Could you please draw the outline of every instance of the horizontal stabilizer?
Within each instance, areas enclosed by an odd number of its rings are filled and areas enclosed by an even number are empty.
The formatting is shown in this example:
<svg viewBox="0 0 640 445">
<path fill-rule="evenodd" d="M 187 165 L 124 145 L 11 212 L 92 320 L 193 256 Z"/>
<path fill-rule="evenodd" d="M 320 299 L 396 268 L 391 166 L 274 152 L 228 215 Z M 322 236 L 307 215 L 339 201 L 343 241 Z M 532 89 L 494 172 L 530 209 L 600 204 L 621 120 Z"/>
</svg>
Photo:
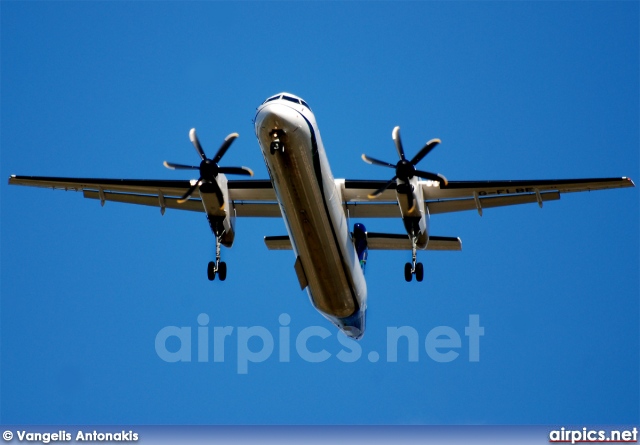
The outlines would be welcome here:
<svg viewBox="0 0 640 445">
<path fill-rule="evenodd" d="M 370 250 L 412 250 L 412 244 L 407 234 L 394 234 L 367 232 L 367 245 Z M 453 237 L 430 236 L 426 250 L 451 250 L 460 251 L 462 248 L 461 238 Z M 265 236 L 264 239 L 266 245 L 269 250 L 292 250 L 290 239 L 286 234 L 282 236 Z"/>
<path fill-rule="evenodd" d="M 264 239 L 266 246 L 269 250 L 291 250 L 292 248 L 291 242 L 288 235 L 284 235 L 282 236 L 265 236 Z"/>
<path fill-rule="evenodd" d="M 412 245 L 408 235 L 404 234 L 394 234 L 367 232 L 367 245 L 370 250 L 412 250 Z M 460 238 L 454 237 L 450 237 L 430 236 L 426 250 L 454 250 L 459 251 L 463 248 Z"/>
</svg>

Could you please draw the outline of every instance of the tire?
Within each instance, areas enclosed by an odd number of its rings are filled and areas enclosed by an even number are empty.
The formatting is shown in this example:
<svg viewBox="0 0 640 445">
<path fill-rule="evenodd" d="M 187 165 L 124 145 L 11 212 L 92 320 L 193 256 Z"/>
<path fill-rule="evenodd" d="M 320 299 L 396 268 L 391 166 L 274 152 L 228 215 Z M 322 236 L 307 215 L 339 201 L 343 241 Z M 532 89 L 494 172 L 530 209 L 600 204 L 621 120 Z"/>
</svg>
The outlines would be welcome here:
<svg viewBox="0 0 640 445">
<path fill-rule="evenodd" d="M 227 274 L 227 266 L 225 262 L 220 262 L 218 268 L 218 273 L 220 281 L 225 281 Z"/>
<path fill-rule="evenodd" d="M 208 263 L 207 270 L 207 276 L 210 282 L 211 281 L 215 280 L 216 271 L 215 270 L 215 263 L 212 261 Z"/>
<path fill-rule="evenodd" d="M 407 282 L 411 282 L 412 278 L 412 270 L 411 272 L 412 267 L 411 263 L 406 263 L 404 269 L 404 273 L 405 281 Z"/>
<path fill-rule="evenodd" d="M 416 269 L 415 271 L 416 279 L 418 282 L 422 282 L 424 277 L 424 271 L 423 264 L 419 262 L 419 263 L 416 264 Z"/>
</svg>

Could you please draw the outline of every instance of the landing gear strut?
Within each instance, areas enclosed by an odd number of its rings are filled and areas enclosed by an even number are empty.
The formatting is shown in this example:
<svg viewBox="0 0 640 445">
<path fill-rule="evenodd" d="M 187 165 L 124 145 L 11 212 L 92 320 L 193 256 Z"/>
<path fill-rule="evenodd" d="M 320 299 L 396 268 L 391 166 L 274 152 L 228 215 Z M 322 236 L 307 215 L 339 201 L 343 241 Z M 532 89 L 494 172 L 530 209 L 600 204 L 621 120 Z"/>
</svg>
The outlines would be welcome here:
<svg viewBox="0 0 640 445">
<path fill-rule="evenodd" d="M 207 270 L 207 274 L 209 281 L 215 281 L 216 273 L 221 281 L 225 281 L 227 274 L 227 267 L 225 262 L 220 262 L 220 237 L 216 237 L 216 260 L 208 263 Z"/>
<path fill-rule="evenodd" d="M 282 141 L 283 131 L 278 129 L 271 131 L 270 135 L 272 139 L 270 146 L 270 150 L 271 156 L 277 151 L 284 153 L 284 145 Z"/>
<path fill-rule="evenodd" d="M 404 276 L 406 282 L 410 282 L 415 273 L 416 281 L 422 282 L 424 277 L 424 271 L 423 264 L 417 261 L 416 236 L 411 236 L 412 244 L 412 263 L 407 262 L 404 267 Z"/>
</svg>

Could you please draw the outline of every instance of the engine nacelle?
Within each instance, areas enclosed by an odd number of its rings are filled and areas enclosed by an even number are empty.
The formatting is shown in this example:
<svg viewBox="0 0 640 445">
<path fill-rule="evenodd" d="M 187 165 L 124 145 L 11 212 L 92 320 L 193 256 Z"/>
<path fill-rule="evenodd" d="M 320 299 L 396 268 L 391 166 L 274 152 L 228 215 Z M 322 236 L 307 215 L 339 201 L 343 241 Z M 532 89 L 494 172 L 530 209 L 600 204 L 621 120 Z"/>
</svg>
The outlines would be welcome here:
<svg viewBox="0 0 640 445">
<path fill-rule="evenodd" d="M 207 218 L 212 231 L 215 236 L 220 238 L 220 243 L 226 247 L 231 247 L 233 243 L 235 235 L 234 227 L 235 225 L 235 213 L 229 202 L 229 196 L 226 176 L 221 173 L 217 176 L 216 180 L 223 194 L 223 203 L 220 202 L 215 191 L 215 186 L 209 183 L 204 183 L 199 187 L 199 191 Z"/>
<path fill-rule="evenodd" d="M 410 182 L 405 184 L 400 180 L 396 194 L 404 226 L 406 231 L 409 236 L 413 234 L 416 238 L 416 247 L 421 250 L 426 248 L 428 241 L 428 232 L 429 214 L 428 209 L 424 203 L 423 191 L 419 184 L 418 177 L 412 177 Z M 406 193 L 407 189 L 413 196 L 415 206 L 409 211 L 408 201 Z"/>
</svg>

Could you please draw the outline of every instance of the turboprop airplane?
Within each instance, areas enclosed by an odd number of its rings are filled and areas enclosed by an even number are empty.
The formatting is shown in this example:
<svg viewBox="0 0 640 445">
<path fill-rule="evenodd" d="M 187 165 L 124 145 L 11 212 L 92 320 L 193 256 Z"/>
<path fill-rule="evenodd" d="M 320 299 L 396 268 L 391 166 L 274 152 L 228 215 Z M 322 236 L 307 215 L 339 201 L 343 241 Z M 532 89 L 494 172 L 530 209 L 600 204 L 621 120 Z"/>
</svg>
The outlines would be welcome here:
<svg viewBox="0 0 640 445">
<path fill-rule="evenodd" d="M 441 142 L 437 139 L 430 140 L 410 159 L 406 157 L 398 126 L 393 129 L 392 136 L 399 160 L 394 164 L 363 155 L 364 162 L 394 170 L 394 176 L 387 181 L 335 179 L 332 174 L 314 115 L 306 102 L 293 94 L 281 93 L 266 99 L 258 108 L 254 121 L 255 131 L 270 178 L 262 180 L 228 180 L 226 175 L 254 176 L 248 167 L 226 167 L 218 165 L 238 134 L 228 135 L 212 159 L 207 157 L 193 128 L 188 135 L 200 159 L 199 166 L 163 162 L 166 168 L 199 171 L 198 180 L 144 180 L 11 176 L 8 184 L 82 191 L 85 198 L 126 203 L 159 207 L 162 215 L 167 208 L 205 212 L 216 241 L 215 260 L 207 264 L 208 279 L 225 281 L 228 267 L 221 259 L 221 246 L 231 247 L 235 236 L 234 225 L 236 217 L 283 217 L 288 234 L 283 236 L 264 236 L 267 249 L 291 249 L 295 255 L 294 267 L 301 289 L 306 289 L 314 307 L 348 336 L 359 340 L 364 335 L 367 293 L 364 271 L 369 249 L 411 251 L 411 261 L 404 264 L 404 278 L 408 283 L 414 276 L 419 283 L 424 277 L 423 263 L 417 261 L 418 250 L 461 250 L 461 240 L 455 237 L 434 236 L 429 231 L 429 215 L 475 209 L 481 216 L 485 209 L 501 206 L 535 203 L 542 207 L 544 202 L 559 199 L 561 193 L 628 187 L 634 187 L 633 181 L 627 177 L 614 178 L 544 180 L 448 181 L 443 175 L 417 169 L 417 164 Z M 363 224 L 357 223 L 350 229 L 350 219 L 400 217 L 407 233 L 397 234 L 368 232 Z"/>
</svg>

